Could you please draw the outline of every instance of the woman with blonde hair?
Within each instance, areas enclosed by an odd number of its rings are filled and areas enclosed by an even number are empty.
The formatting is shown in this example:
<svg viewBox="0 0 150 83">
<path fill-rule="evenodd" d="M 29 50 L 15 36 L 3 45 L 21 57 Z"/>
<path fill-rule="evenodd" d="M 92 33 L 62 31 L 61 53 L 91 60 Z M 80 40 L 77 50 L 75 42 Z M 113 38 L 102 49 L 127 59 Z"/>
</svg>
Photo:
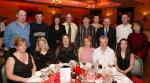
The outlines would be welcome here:
<svg viewBox="0 0 150 83">
<path fill-rule="evenodd" d="M 79 48 L 78 53 L 79 61 L 85 63 L 85 62 L 89 62 L 92 63 L 92 57 L 94 49 L 92 46 L 92 37 L 90 36 L 85 36 L 84 41 L 84 45 L 83 46 Z"/>
<path fill-rule="evenodd" d="M 26 51 L 27 44 L 25 39 L 20 37 L 15 37 L 15 41 L 14 42 L 16 43 L 14 43 L 16 50 L 12 55 L 12 56 L 9 57 L 6 62 L 6 74 L 9 81 L 7 82 L 11 83 L 14 83 L 27 82 L 30 77 L 35 73 L 36 69 L 36 67 L 33 59 L 31 55 L 29 55 Z"/>
<path fill-rule="evenodd" d="M 49 48 L 49 46 L 46 39 L 43 37 L 41 37 L 37 39 L 36 46 L 36 50 L 34 54 L 34 57 L 37 68 L 37 70 L 39 70 L 48 66 L 53 63 L 55 63 L 55 56 L 51 53 L 53 53 L 53 50 Z"/>
</svg>

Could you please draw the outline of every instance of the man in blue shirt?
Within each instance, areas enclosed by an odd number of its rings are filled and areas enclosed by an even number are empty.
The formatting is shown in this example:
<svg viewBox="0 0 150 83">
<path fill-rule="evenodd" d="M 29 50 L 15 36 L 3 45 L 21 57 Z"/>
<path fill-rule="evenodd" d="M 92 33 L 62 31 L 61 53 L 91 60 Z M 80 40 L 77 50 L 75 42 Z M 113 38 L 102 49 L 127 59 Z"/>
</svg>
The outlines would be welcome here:
<svg viewBox="0 0 150 83">
<path fill-rule="evenodd" d="M 30 31 L 30 27 L 29 23 L 26 22 L 26 15 L 27 15 L 25 10 L 19 9 L 21 10 L 18 10 L 16 14 L 16 19 L 17 17 L 16 21 L 13 22 L 8 25 L 4 33 L 4 39 L 3 40 L 6 47 L 6 49 L 12 50 L 11 49 L 15 48 L 14 45 L 14 40 L 16 36 L 19 36 L 25 39 L 27 43 L 27 47 L 31 46 L 30 45 L 29 38 Z"/>
</svg>

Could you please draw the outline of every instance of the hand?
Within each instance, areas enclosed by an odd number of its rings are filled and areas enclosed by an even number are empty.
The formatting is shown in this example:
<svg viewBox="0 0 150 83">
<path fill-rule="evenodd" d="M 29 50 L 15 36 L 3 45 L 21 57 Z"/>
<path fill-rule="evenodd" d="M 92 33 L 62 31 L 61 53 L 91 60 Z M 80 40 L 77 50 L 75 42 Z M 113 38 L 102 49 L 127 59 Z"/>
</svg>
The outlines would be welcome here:
<svg viewBox="0 0 150 83">
<path fill-rule="evenodd" d="M 120 71 L 121 73 L 125 75 L 126 75 L 125 71 L 121 70 Z"/>
</svg>

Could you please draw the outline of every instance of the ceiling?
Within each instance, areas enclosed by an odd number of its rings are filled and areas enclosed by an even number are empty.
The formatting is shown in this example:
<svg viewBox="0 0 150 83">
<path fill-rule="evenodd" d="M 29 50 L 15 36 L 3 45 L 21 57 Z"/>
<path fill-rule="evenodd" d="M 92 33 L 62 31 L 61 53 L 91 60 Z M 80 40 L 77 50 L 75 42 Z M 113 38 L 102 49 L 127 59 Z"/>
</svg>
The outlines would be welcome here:
<svg viewBox="0 0 150 83">
<path fill-rule="evenodd" d="M 66 6 L 73 7 L 88 8 L 86 7 L 90 4 L 94 4 L 95 6 L 95 8 L 110 7 L 114 7 L 127 6 L 132 5 L 143 4 L 144 2 L 144 0 L 61 0 L 62 3 L 60 4 L 50 4 L 51 0 L 10 0 L 13 1 L 21 1 L 35 3 L 45 4 L 55 6 Z"/>
</svg>

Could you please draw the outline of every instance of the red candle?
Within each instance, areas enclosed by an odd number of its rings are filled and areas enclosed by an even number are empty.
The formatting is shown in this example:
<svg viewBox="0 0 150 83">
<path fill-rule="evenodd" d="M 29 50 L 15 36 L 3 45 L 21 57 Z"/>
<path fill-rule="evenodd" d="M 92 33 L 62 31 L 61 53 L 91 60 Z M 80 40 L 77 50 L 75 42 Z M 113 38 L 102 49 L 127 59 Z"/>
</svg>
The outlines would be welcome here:
<svg viewBox="0 0 150 83">
<path fill-rule="evenodd" d="M 76 74 L 79 75 L 80 73 L 80 65 L 76 65 L 75 70 Z"/>
</svg>

